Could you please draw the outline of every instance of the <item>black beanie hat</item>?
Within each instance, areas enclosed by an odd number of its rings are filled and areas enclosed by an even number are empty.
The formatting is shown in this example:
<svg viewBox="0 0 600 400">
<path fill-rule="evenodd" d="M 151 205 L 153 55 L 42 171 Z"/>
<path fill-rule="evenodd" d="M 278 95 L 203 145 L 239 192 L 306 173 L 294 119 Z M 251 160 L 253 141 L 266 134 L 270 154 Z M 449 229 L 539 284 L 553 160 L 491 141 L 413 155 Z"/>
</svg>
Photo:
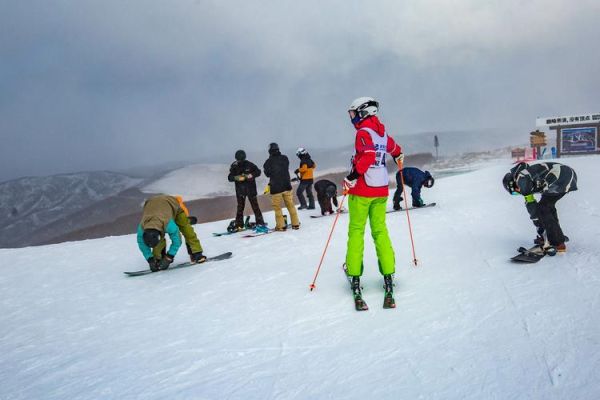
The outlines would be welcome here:
<svg viewBox="0 0 600 400">
<path fill-rule="evenodd" d="M 146 245 L 151 248 L 154 248 L 159 243 L 160 239 L 160 231 L 159 231 L 155 229 L 145 229 L 143 235 L 143 240 Z"/>
<path fill-rule="evenodd" d="M 246 160 L 246 154 L 244 150 L 237 150 L 235 154 L 235 159 L 238 161 L 242 161 Z"/>
</svg>

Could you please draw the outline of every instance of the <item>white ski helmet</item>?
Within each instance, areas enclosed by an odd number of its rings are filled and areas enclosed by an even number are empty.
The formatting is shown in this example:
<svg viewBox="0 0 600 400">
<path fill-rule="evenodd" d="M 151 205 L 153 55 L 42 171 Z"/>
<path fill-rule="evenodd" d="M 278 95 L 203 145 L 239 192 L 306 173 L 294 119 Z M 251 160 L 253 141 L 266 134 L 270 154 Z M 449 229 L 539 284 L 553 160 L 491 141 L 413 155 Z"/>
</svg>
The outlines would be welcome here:
<svg viewBox="0 0 600 400">
<path fill-rule="evenodd" d="M 301 147 L 300 146 L 297 150 L 296 155 L 298 156 L 307 154 L 307 150 L 305 148 Z"/>
<path fill-rule="evenodd" d="M 353 123 L 357 123 L 369 116 L 377 115 L 379 104 L 376 100 L 371 97 L 361 97 L 354 100 L 349 107 L 348 112 L 351 113 L 351 119 Z M 351 112 L 355 112 L 353 117 Z"/>
</svg>

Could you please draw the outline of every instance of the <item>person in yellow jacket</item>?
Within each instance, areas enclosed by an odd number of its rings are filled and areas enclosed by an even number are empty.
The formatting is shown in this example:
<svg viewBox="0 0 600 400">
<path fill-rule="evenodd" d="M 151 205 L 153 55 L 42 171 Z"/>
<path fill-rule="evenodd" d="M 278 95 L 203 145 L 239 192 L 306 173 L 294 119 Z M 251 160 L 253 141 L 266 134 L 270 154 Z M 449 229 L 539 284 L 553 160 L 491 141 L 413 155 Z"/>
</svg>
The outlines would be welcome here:
<svg viewBox="0 0 600 400">
<path fill-rule="evenodd" d="M 294 171 L 300 182 L 296 192 L 298 198 L 300 202 L 300 206 L 299 209 L 315 209 L 315 204 L 312 189 L 314 178 L 314 172 L 316 165 L 305 148 L 299 147 L 296 153 L 300 160 L 300 167 Z M 308 206 L 304 197 L 304 191 L 308 199 Z"/>
</svg>

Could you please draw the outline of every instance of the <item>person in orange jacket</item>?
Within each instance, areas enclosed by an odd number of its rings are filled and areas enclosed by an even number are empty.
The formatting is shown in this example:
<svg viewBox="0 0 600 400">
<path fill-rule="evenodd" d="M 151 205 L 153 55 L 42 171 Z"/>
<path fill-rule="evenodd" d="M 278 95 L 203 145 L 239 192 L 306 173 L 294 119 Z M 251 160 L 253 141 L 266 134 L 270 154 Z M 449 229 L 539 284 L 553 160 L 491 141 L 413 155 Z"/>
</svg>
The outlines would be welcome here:
<svg viewBox="0 0 600 400">
<path fill-rule="evenodd" d="M 299 209 L 315 209 L 315 205 L 312 187 L 314 180 L 314 170 L 316 165 L 305 148 L 299 147 L 296 153 L 300 160 L 300 167 L 294 171 L 300 182 L 296 192 L 298 198 L 300 202 L 300 206 Z M 303 194 L 305 191 L 308 199 L 308 206 Z"/>
</svg>

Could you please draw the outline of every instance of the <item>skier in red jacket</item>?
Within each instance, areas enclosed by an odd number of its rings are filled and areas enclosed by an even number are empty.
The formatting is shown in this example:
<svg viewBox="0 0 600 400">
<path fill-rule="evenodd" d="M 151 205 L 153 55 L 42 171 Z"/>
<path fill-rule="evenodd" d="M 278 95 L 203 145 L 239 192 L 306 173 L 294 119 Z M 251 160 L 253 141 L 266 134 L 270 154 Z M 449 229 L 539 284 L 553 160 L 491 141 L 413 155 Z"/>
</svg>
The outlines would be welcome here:
<svg viewBox="0 0 600 400">
<path fill-rule="evenodd" d="M 362 97 L 353 101 L 348 110 L 352 123 L 356 129 L 355 144 L 355 154 L 352 159 L 352 171 L 343 181 L 344 192 L 349 194 L 348 200 L 350 216 L 346 262 L 348 276 L 352 277 L 352 289 L 359 309 L 361 300 L 360 277 L 363 271 L 364 233 L 367 219 L 369 219 L 378 259 L 379 269 L 384 277 L 385 299 L 384 306 L 394 308 L 392 275 L 395 271 L 395 257 L 385 222 L 388 194 L 389 175 L 386 166 L 386 154 L 389 153 L 394 159 L 400 169 L 402 169 L 403 155 L 401 147 L 386 133 L 385 128 L 376 115 L 380 104 L 371 97 Z"/>
</svg>

